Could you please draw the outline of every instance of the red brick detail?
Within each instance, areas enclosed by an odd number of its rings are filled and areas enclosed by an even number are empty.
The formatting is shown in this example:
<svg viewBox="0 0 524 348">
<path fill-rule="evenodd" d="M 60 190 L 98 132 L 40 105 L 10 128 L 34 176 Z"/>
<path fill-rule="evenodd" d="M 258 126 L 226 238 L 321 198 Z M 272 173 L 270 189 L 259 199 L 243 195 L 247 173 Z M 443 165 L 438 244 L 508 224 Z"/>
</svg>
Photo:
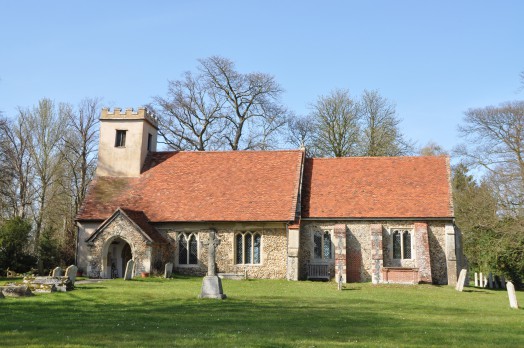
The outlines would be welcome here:
<svg viewBox="0 0 524 348">
<path fill-rule="evenodd" d="M 87 197 L 77 218 L 79 220 L 105 220 L 119 207 L 143 212 L 152 222 L 175 221 L 291 221 L 295 220 L 303 156 L 303 151 L 277 151 L 169 152 L 156 152 L 149 155 L 144 166 L 142 174 L 137 178 L 115 177 L 97 177 L 90 186 Z"/>
<path fill-rule="evenodd" d="M 431 266 L 428 232 L 428 227 L 427 223 L 423 222 L 414 222 L 415 244 L 415 253 L 416 261 L 419 271 L 419 282 L 426 283 L 432 283 Z"/>
<path fill-rule="evenodd" d="M 353 249 L 349 248 L 347 259 L 347 282 L 360 282 L 361 280 L 362 255 L 360 250 Z"/>
<path fill-rule="evenodd" d="M 413 284 L 417 284 L 419 281 L 419 270 L 416 268 L 403 268 L 387 267 L 383 267 L 382 269 L 383 283 L 396 283 Z"/>
<path fill-rule="evenodd" d="M 336 224 L 334 227 L 334 234 L 335 256 L 335 269 L 336 279 L 338 282 L 338 277 L 342 275 L 342 281 L 345 282 L 347 281 L 347 263 L 346 246 L 347 242 L 346 229 L 346 224 Z"/>
<path fill-rule="evenodd" d="M 302 218 L 398 218 L 411 217 L 415 218 L 452 217 L 453 211 L 450 202 L 451 194 L 448 167 L 448 158 L 444 156 L 434 156 L 426 157 L 362 157 L 306 159 L 304 170 L 302 204 Z M 402 197 L 402 204 L 398 203 L 398 197 Z"/>
</svg>

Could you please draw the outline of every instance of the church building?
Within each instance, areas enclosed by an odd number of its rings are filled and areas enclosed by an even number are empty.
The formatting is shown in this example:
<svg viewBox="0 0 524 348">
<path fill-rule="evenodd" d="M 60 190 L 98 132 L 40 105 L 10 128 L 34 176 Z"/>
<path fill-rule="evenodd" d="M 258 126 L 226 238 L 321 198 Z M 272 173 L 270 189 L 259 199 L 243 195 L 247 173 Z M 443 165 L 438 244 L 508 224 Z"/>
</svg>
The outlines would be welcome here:
<svg viewBox="0 0 524 348">
<path fill-rule="evenodd" d="M 116 108 L 112 111 L 103 108 L 100 120 L 100 141 L 97 171 L 78 216 L 77 266 L 91 277 L 122 277 L 128 260 L 135 260 L 134 275 L 144 272 L 162 273 L 165 263 L 172 262 L 176 273 L 205 276 L 208 261 L 206 245 L 213 231 L 221 242 L 216 249 L 217 273 L 227 276 L 297 280 L 314 279 L 341 279 L 346 282 L 455 284 L 463 262 L 460 232 L 454 224 L 449 158 L 444 156 L 422 157 L 378 157 L 306 158 L 304 150 L 254 151 L 156 151 L 158 122 L 146 108 L 124 110 Z"/>
</svg>

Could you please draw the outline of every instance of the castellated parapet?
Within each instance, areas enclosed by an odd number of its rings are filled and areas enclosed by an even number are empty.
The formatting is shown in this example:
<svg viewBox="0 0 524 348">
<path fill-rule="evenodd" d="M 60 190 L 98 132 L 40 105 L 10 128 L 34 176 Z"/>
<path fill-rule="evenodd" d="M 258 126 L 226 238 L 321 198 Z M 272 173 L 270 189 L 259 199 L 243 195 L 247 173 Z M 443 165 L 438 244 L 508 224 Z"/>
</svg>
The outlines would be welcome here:
<svg viewBox="0 0 524 348">
<path fill-rule="evenodd" d="M 120 108 L 114 108 L 112 112 L 109 108 L 103 108 L 101 114 L 101 120 L 133 120 L 144 119 L 148 121 L 151 125 L 158 129 L 158 120 L 154 113 L 150 110 L 144 107 L 140 107 L 136 112 L 133 108 L 128 108 L 124 111 Z"/>
</svg>

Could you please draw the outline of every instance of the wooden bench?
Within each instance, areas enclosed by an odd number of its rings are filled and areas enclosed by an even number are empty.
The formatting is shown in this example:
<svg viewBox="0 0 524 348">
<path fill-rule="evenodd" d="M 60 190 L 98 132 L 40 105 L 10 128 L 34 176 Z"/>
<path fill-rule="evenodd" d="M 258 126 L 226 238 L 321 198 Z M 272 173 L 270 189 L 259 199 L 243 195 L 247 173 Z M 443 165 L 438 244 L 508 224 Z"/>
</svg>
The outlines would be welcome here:
<svg viewBox="0 0 524 348">
<path fill-rule="evenodd" d="M 307 279 L 321 279 L 330 280 L 331 276 L 330 275 L 330 269 L 329 264 L 323 263 L 309 263 L 308 266 Z"/>
</svg>

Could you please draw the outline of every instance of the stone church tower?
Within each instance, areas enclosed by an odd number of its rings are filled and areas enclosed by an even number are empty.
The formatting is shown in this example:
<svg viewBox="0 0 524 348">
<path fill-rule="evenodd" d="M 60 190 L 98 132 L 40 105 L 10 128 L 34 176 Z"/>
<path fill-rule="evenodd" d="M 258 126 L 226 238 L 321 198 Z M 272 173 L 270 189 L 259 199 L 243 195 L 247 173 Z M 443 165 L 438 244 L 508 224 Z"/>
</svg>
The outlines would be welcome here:
<svg viewBox="0 0 524 348">
<path fill-rule="evenodd" d="M 102 111 L 100 121 L 100 138 L 98 160 L 96 175 L 101 176 L 138 177 L 140 175 L 147 153 L 156 151 L 157 139 L 158 123 L 151 112 L 144 108 L 139 108 L 136 112 L 132 109 L 127 109 L 122 113 L 120 108 L 114 108 L 112 113 L 106 107 Z"/>
</svg>

